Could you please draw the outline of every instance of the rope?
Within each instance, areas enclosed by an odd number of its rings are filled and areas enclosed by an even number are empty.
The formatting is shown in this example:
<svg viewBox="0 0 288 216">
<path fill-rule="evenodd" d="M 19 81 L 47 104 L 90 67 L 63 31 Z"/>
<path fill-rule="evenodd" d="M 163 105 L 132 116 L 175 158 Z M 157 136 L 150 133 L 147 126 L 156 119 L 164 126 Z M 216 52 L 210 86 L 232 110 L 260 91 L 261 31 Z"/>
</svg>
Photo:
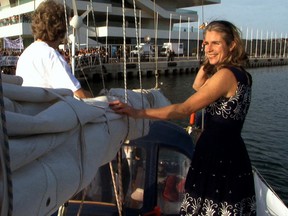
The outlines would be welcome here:
<svg viewBox="0 0 288 216">
<path fill-rule="evenodd" d="M 69 53 L 71 56 L 71 48 L 68 41 L 69 36 L 69 32 L 68 25 L 69 27 L 67 12 L 66 0 L 63 0 L 65 13 L 66 28 L 66 32 L 67 42 Z"/>
<path fill-rule="evenodd" d="M 96 24 L 94 11 L 93 4 L 92 0 L 90 0 L 90 8 L 92 12 L 92 16 L 93 22 L 94 30 L 96 37 L 96 42 L 98 42 L 98 38 Z M 97 54 L 99 54 L 98 56 L 100 68 L 102 84 L 104 90 L 105 89 L 106 91 L 106 87 L 105 85 L 103 68 L 102 63 L 102 59 L 100 53 Z M 88 81 L 86 74 L 85 74 L 83 66 L 80 63 L 80 68 L 81 74 L 82 74 L 84 78 L 90 93 L 92 94 L 92 97 L 94 97 L 92 89 Z M 69 38 L 68 20 L 67 11 L 66 0 L 63 0 L 63 2 L 65 10 L 66 26 L 67 38 Z M 69 44 L 68 42 L 68 44 L 69 52 L 70 56 L 76 60 L 76 58 L 75 56 L 71 56 L 71 50 Z M 91 67 L 92 67 L 91 63 L 90 66 Z M 75 64 L 74 67 L 76 67 Z M 80 40 L 79 43 L 80 45 Z M 78 39 L 79 41 L 79 38 Z"/>
<path fill-rule="evenodd" d="M 96 41 L 98 44 L 98 37 L 96 23 L 94 9 L 93 5 L 93 1 L 91 0 L 90 1 L 90 7 L 92 12 L 92 16 L 94 29 Z M 104 78 L 104 74 L 103 69 L 101 56 L 99 54 L 99 60 L 101 75 L 102 85 L 104 90 L 106 91 L 106 87 Z M 107 53 L 107 50 L 106 51 Z"/>
<path fill-rule="evenodd" d="M 154 21 L 155 23 L 155 54 L 156 62 L 155 69 L 156 67 L 155 72 L 155 88 L 157 89 L 159 88 L 159 84 L 158 80 L 159 76 L 158 71 L 158 47 L 157 43 L 158 33 L 158 13 L 157 11 L 156 17 L 156 21 Z"/>
<path fill-rule="evenodd" d="M 202 11 L 202 21 L 204 24 L 204 4 L 203 0 L 202 0 L 201 5 L 202 3 L 202 9 L 201 7 Z"/>
<path fill-rule="evenodd" d="M 133 10 L 134 14 L 135 30 L 136 37 L 137 53 L 138 53 L 137 56 L 138 71 L 139 75 L 139 80 L 140 88 L 142 91 L 142 80 L 141 63 L 140 52 L 139 47 L 140 43 L 139 43 L 138 26 L 137 22 L 136 5 L 135 0 L 133 0 Z"/>
<path fill-rule="evenodd" d="M 124 201 L 123 194 L 122 175 L 122 158 L 121 149 L 120 149 L 117 154 L 118 162 L 118 171 L 119 175 L 118 180 L 119 189 L 119 193 L 118 193 L 116 185 L 115 176 L 112 164 L 112 162 L 109 162 L 112 179 L 114 190 L 118 211 L 119 216 L 123 216 L 123 199 Z M 127 87 L 127 78 L 126 67 L 127 63 L 126 54 L 126 35 L 125 16 L 125 0 L 122 0 L 122 10 L 123 20 L 122 18 L 123 24 L 122 23 L 123 31 L 123 68 L 124 78 L 125 98 L 125 99 L 126 104 L 128 100 Z M 129 132 L 129 119 L 127 116 L 128 130 Z M 127 131 L 127 135 L 128 137 L 128 133 Z"/>
<path fill-rule="evenodd" d="M 122 176 L 123 176 L 122 173 L 122 150 L 120 149 L 117 154 L 118 160 L 118 170 L 119 178 L 118 176 L 119 180 L 118 179 L 119 183 L 119 200 L 121 215 L 123 214 L 123 209 L 124 197 L 122 179 L 123 179 Z"/>
<path fill-rule="evenodd" d="M 127 63 L 126 54 L 126 29 L 125 12 L 125 0 L 122 0 L 122 22 L 123 38 L 123 68 L 124 80 L 125 96 L 125 101 L 126 103 L 128 98 L 127 93 L 127 74 L 126 67 Z"/>
<path fill-rule="evenodd" d="M 87 192 L 87 186 L 82 192 L 82 196 L 81 201 L 77 214 L 77 216 L 80 216 L 82 211 L 84 202 Z"/>
<path fill-rule="evenodd" d="M 137 57 L 138 65 L 139 84 L 141 93 L 141 97 L 142 109 L 144 108 L 144 98 L 143 91 L 142 80 L 141 63 L 140 53 L 139 46 L 140 45 L 139 40 L 137 19 L 136 10 L 136 5 L 135 0 L 133 0 L 133 7 L 134 15 L 136 38 L 136 43 L 138 48 L 137 49 L 138 53 Z M 144 126 L 145 122 L 143 118 L 142 121 L 142 126 L 143 130 L 142 131 L 142 135 L 144 135 Z"/>
<path fill-rule="evenodd" d="M 198 25 L 198 39 L 197 48 L 197 52 L 198 54 L 199 38 L 199 33 L 200 29 L 204 30 L 206 26 L 205 22 L 204 21 L 204 11 L 203 0 L 202 1 L 202 23 L 199 27 Z M 190 116 L 190 126 L 187 127 L 187 129 L 189 132 L 190 135 L 193 131 L 192 126 L 195 122 L 195 114 L 197 113 L 192 113 Z M 200 54 L 198 55 L 197 53 L 197 58 L 199 57 L 199 65 L 200 67 L 203 62 L 204 50 L 205 47 L 203 43 L 201 45 Z M 203 132 L 205 127 L 204 125 L 205 121 L 205 108 L 202 108 L 201 111 L 201 132 Z M 196 137 L 198 137 L 198 135 L 197 133 L 200 131 L 196 130 Z M 199 25 L 199 21 L 198 19 L 198 23 Z M 194 121 L 193 119 L 194 117 Z M 197 139 L 196 140 L 197 142 Z"/>
<path fill-rule="evenodd" d="M 205 109 L 204 107 L 201 111 L 201 129 L 202 133 L 204 130 L 204 126 L 205 118 L 204 119 L 205 113 Z M 201 66 L 203 60 L 204 52 L 204 48 L 205 48 L 202 42 L 201 51 L 200 49 L 199 65 Z M 204 29 L 206 26 L 205 27 L 204 17 L 204 7 L 203 0 L 202 1 L 202 26 L 204 23 Z"/>
<path fill-rule="evenodd" d="M 9 143 L 8 141 L 9 139 L 7 133 L 5 111 L 3 95 L 2 79 L 1 72 L 0 74 L 0 98 L 1 120 L 2 120 L 0 123 L 2 128 L 3 136 L 3 143 L 1 139 L 1 143 L 0 149 L 1 157 L 1 163 L 3 170 L 2 176 L 3 178 L 3 199 L 0 207 L 1 213 L 1 215 L 4 215 L 11 216 L 13 211 L 13 194 L 12 175 L 10 165 Z"/>
<path fill-rule="evenodd" d="M 115 174 L 113 168 L 112 162 L 110 160 L 109 164 L 111 175 L 113 185 L 115 196 L 118 209 L 118 212 L 119 216 L 123 215 L 122 214 L 122 205 L 120 204 L 120 200 L 118 194 L 116 185 Z"/>
<path fill-rule="evenodd" d="M 72 56 L 71 48 L 68 41 L 69 35 L 69 30 L 68 25 L 69 27 L 68 18 L 67 11 L 66 0 L 63 0 L 64 9 L 65 13 L 66 27 L 66 31 L 67 43 L 70 57 L 75 59 L 76 61 L 76 56 Z M 82 76 L 83 75 L 89 90 L 89 91 L 93 97 L 93 93 L 88 81 L 87 78 L 86 74 L 85 74 L 82 66 L 80 63 L 80 71 L 82 72 Z M 77 67 L 74 65 L 72 65 L 72 67 Z M 75 68 L 73 68 L 74 73 L 75 72 Z M 81 39 L 78 38 L 79 41 Z M 80 41 L 79 42 L 80 45 Z M 75 47 L 75 44 L 74 45 Z"/>
</svg>

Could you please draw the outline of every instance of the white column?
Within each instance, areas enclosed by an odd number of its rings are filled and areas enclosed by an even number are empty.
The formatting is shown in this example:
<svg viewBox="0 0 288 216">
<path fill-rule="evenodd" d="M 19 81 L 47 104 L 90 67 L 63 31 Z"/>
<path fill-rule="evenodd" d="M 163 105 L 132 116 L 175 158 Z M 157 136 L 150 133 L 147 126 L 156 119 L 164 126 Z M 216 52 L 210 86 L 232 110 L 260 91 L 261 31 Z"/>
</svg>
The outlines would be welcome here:
<svg viewBox="0 0 288 216">
<path fill-rule="evenodd" d="M 190 17 L 188 17 L 188 22 L 187 35 L 188 33 L 187 38 L 187 57 L 189 60 L 189 56 L 190 42 Z"/>
<path fill-rule="evenodd" d="M 178 48 L 177 53 L 178 51 L 178 56 L 179 58 L 179 48 L 181 36 L 181 18 L 182 18 L 180 14 L 180 21 L 179 26 L 179 30 L 178 43 L 177 50 Z"/>
<path fill-rule="evenodd" d="M 255 58 L 257 58 L 258 48 L 258 30 L 257 28 L 256 35 L 256 41 L 255 54 Z"/>
<path fill-rule="evenodd" d="M 171 42 L 171 38 L 172 24 L 172 15 L 170 12 L 170 18 L 169 31 L 169 44 Z"/>
<path fill-rule="evenodd" d="M 285 38 L 284 47 L 283 54 L 283 58 L 285 58 L 286 54 L 287 38 L 287 34 L 286 32 Z"/>
</svg>

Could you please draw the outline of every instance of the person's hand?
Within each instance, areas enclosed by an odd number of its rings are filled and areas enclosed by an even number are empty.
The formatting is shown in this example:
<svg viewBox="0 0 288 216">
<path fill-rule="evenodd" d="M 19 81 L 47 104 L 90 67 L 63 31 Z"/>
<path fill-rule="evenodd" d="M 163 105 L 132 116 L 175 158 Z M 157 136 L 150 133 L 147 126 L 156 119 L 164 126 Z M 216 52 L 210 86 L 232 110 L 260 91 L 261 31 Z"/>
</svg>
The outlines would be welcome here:
<svg viewBox="0 0 288 216">
<path fill-rule="evenodd" d="M 137 118 L 137 114 L 139 110 L 137 110 L 127 104 L 120 101 L 120 100 L 116 100 L 109 103 L 110 108 L 116 112 L 116 113 L 121 114 L 125 114 L 131 117 L 136 118 Z"/>
</svg>

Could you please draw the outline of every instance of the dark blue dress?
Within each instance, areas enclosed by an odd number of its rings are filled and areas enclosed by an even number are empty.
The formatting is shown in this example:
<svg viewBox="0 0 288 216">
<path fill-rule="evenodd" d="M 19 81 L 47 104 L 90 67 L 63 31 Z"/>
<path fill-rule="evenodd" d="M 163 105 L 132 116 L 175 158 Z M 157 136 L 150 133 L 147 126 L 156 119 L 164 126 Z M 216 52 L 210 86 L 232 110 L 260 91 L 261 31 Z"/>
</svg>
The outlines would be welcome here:
<svg viewBox="0 0 288 216">
<path fill-rule="evenodd" d="M 238 86 L 236 94 L 232 97 L 228 98 L 223 97 L 206 107 L 205 112 L 205 128 L 197 142 L 192 162 L 187 175 L 185 188 L 186 192 L 180 211 L 180 215 L 203 215 L 216 216 L 220 215 L 225 216 L 256 215 L 256 206 L 254 184 L 251 163 L 244 143 L 241 136 L 241 132 L 244 121 L 250 105 L 252 80 L 251 75 L 243 69 L 229 68 L 235 76 L 238 82 Z"/>
</svg>

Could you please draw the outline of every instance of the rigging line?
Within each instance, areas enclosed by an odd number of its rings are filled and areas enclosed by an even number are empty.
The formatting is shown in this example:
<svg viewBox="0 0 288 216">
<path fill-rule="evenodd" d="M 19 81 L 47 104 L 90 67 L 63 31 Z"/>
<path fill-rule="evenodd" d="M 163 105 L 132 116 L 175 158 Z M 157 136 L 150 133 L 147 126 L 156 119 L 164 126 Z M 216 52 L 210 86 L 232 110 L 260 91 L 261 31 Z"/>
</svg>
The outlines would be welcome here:
<svg viewBox="0 0 288 216">
<path fill-rule="evenodd" d="M 199 61 L 199 65 L 200 67 L 203 62 L 204 51 L 205 46 L 202 42 L 201 47 Z M 201 130 L 202 132 L 204 131 L 205 115 L 205 109 L 204 107 L 201 111 L 201 122 L 202 122 L 201 126 Z M 202 30 L 202 36 L 203 40 L 202 41 L 204 40 L 204 30 L 206 26 L 205 22 L 204 21 L 204 5 L 203 0 L 202 1 L 202 25 L 204 25 L 204 28 Z M 200 28 L 198 25 L 198 30 L 199 32 Z"/>
<path fill-rule="evenodd" d="M 122 158 L 121 150 L 122 149 L 120 149 L 117 154 L 118 158 L 118 170 L 119 176 L 118 180 L 119 188 L 119 195 L 116 187 L 116 183 L 114 178 L 113 171 L 112 162 L 109 163 L 113 184 L 118 210 L 118 212 L 119 216 L 122 216 L 123 210 L 123 200 L 124 202 L 123 194 L 122 175 L 122 161 L 121 156 Z M 123 26 L 123 50 L 122 48 L 123 54 L 123 69 L 124 77 L 125 97 L 125 101 L 127 104 L 128 99 L 127 94 L 127 86 L 126 67 L 126 41 L 125 22 L 125 0 L 122 0 L 122 6 Z M 127 131 L 127 135 L 125 139 L 125 141 L 127 137 L 129 132 L 129 118 L 127 117 L 128 122 L 127 120 L 128 126 L 127 124 L 128 129 Z"/>
<path fill-rule="evenodd" d="M 93 5 L 93 0 L 90 0 L 90 8 L 92 13 L 92 17 L 94 30 L 96 41 L 97 45 L 98 43 L 98 39 L 97 28 L 96 24 L 95 13 Z M 103 69 L 102 60 L 100 53 L 98 53 L 99 55 L 98 54 L 100 68 L 102 84 L 102 86 L 105 92 L 106 95 L 107 92 L 105 82 Z M 108 29 L 108 26 L 107 27 Z M 108 30 L 107 31 L 108 33 Z"/>
<path fill-rule="evenodd" d="M 125 103 L 128 103 L 128 99 L 127 84 L 127 69 L 126 46 L 126 28 L 125 11 L 125 0 L 122 0 L 122 21 L 123 39 L 123 50 L 122 48 L 123 54 L 123 66 L 124 82 L 125 98 L 124 96 Z M 126 137 L 124 141 L 125 141 L 129 133 L 130 125 L 129 118 L 127 115 L 127 132 Z M 122 183 L 122 178 L 121 181 Z"/>
<path fill-rule="evenodd" d="M 85 80 L 85 82 L 88 88 L 90 93 L 91 93 L 92 97 L 94 97 L 94 95 L 91 87 L 88 81 L 86 74 L 85 74 L 83 66 L 81 64 L 79 57 L 77 57 L 79 56 L 75 57 L 76 60 L 77 58 L 80 63 L 80 70 Z"/>
<path fill-rule="evenodd" d="M 141 97 L 141 102 L 142 110 L 144 107 L 144 99 L 143 92 L 142 79 L 141 66 L 140 51 L 139 49 L 140 47 L 138 31 L 138 25 L 136 11 L 136 5 L 135 0 L 133 0 L 134 19 L 135 23 L 135 29 L 136 39 L 137 51 L 137 55 L 138 69 L 139 81 Z M 142 119 L 142 127 L 143 125 L 142 135 L 144 135 L 144 127 L 145 121 L 146 120 Z"/>
<path fill-rule="evenodd" d="M 159 79 L 158 66 L 158 47 L 157 43 L 158 33 L 158 12 L 156 13 L 155 28 L 155 49 L 154 54 L 156 59 L 155 60 L 155 88 L 157 89 L 159 88 L 159 84 L 158 77 Z M 155 11 L 154 12 L 155 14 Z"/>
<path fill-rule="evenodd" d="M 78 55 L 76 59 L 76 56 L 72 56 L 72 54 L 68 40 L 69 40 L 69 30 L 68 25 L 69 27 L 68 20 L 68 16 L 67 14 L 68 10 L 67 12 L 66 0 L 63 0 L 63 2 L 65 13 L 66 26 L 67 42 L 69 51 L 69 55 L 70 57 L 75 59 L 76 60 L 77 58 L 79 62 L 79 60 Z M 91 87 L 89 83 L 86 75 L 83 69 L 83 66 L 81 65 L 81 61 L 80 64 L 77 65 L 80 65 L 80 71 L 81 71 L 86 83 L 90 93 L 91 93 L 91 94 L 93 98 L 93 92 Z M 76 68 L 76 64 L 70 66 L 74 67 L 73 66 L 75 67 L 74 69 L 73 67 L 74 73 Z M 74 46 L 72 41 L 72 44 L 74 47 L 75 45 L 75 40 L 76 36 L 73 40 L 74 40 Z M 80 39 L 78 36 L 78 40 L 80 46 Z M 74 32 L 74 27 L 73 30 Z M 75 30 L 76 32 L 76 29 Z"/>
<path fill-rule="evenodd" d="M 122 0 L 122 21 L 123 37 L 123 50 L 122 48 L 123 54 L 123 66 L 124 80 L 125 96 L 125 100 L 126 104 L 128 100 L 127 93 L 127 78 L 126 67 L 127 63 L 126 54 L 126 28 L 125 21 L 126 23 L 125 16 L 125 0 Z"/>
<path fill-rule="evenodd" d="M 202 1 L 202 5 L 201 10 L 202 8 L 202 15 L 201 13 L 202 17 L 202 23 L 204 23 L 204 4 L 203 0 Z"/>
<path fill-rule="evenodd" d="M 75 56 L 72 56 L 72 53 L 69 44 L 68 40 L 69 38 L 68 18 L 67 11 L 66 0 L 63 0 L 63 2 L 65 13 L 66 27 L 67 41 L 69 52 L 70 57 L 74 58 L 75 60 Z M 82 65 L 80 63 L 80 69 L 85 79 L 87 85 L 92 96 L 93 96 L 93 93 L 86 76 L 83 69 Z M 84 189 L 83 192 L 81 203 L 80 207 L 79 207 L 77 215 L 81 215 L 80 214 L 82 210 L 82 206 L 86 195 L 86 190 L 88 189 Z M 61 211 L 58 215 L 62 215 L 66 214 L 66 208 L 68 204 L 69 203 L 62 205 L 62 207 L 60 207 Z M 72 45 L 75 46 L 75 37 L 74 40 L 74 45 L 72 41 Z M 74 70 L 75 73 L 76 64 L 72 65 L 75 67 Z M 80 39 L 78 36 L 79 43 L 80 45 Z M 74 32 L 74 27 L 73 30 Z M 79 61 L 79 58 L 78 59 Z"/>
<path fill-rule="evenodd" d="M 122 172 L 122 149 L 121 147 L 117 154 L 118 163 L 117 163 L 119 178 L 119 194 L 121 210 L 121 214 L 123 214 L 123 209 L 124 197 L 123 188 L 122 181 L 123 177 Z"/>
<path fill-rule="evenodd" d="M 85 80 L 85 82 L 88 88 L 90 93 L 91 93 L 92 97 L 94 97 L 94 95 L 91 87 L 88 81 L 86 74 L 85 74 L 83 66 L 81 65 L 81 61 L 80 64 L 80 70 Z M 78 55 L 77 57 L 78 61 L 80 61 Z M 90 66 L 91 68 L 91 65 Z"/>
<path fill-rule="evenodd" d="M 66 0 L 63 0 L 65 13 L 66 28 L 66 39 L 67 37 L 66 43 L 68 47 L 69 53 L 70 56 L 71 54 L 71 47 L 70 47 L 68 39 L 69 39 L 69 27 L 68 18 L 67 11 Z"/>
<path fill-rule="evenodd" d="M 83 190 L 82 191 L 82 196 L 81 201 L 77 214 L 77 216 L 80 216 L 82 212 L 83 207 L 85 198 L 87 194 L 88 187 L 87 187 Z"/>
<path fill-rule="evenodd" d="M 115 173 L 113 167 L 112 161 L 110 161 L 109 164 L 111 176 L 113 185 L 114 191 L 115 196 L 118 209 L 118 212 L 119 216 L 122 216 L 122 207 L 120 203 L 119 196 L 117 190 L 115 177 Z"/>
<path fill-rule="evenodd" d="M 138 67 L 139 79 L 139 83 L 141 91 L 142 91 L 142 84 L 141 69 L 140 52 L 139 47 L 140 43 L 139 42 L 138 25 L 137 18 L 136 9 L 136 5 L 135 0 L 133 0 L 133 9 L 134 13 L 135 29 L 136 38 L 137 54 L 137 61 Z"/>
</svg>

